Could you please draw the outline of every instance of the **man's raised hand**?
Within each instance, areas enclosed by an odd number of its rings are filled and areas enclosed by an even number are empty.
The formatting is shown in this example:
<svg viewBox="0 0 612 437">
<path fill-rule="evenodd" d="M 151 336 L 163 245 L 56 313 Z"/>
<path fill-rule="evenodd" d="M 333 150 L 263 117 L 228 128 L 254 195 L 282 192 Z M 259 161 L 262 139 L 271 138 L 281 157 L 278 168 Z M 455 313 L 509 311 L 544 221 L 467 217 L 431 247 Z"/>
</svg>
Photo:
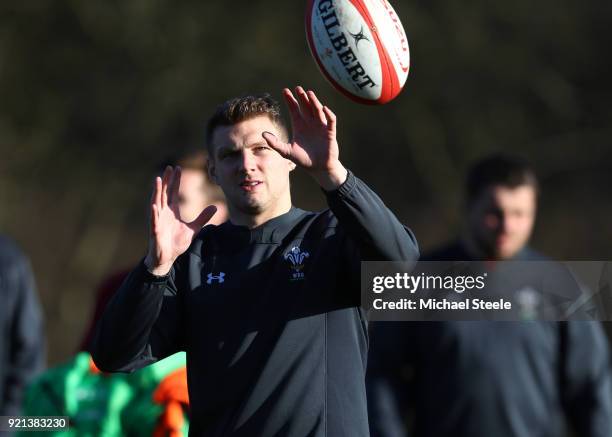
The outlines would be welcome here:
<svg viewBox="0 0 612 437">
<path fill-rule="evenodd" d="M 270 146 L 283 156 L 309 172 L 322 187 L 328 191 L 336 188 L 346 180 L 347 171 L 339 160 L 339 149 L 336 137 L 336 115 L 326 106 L 322 105 L 313 91 L 306 92 L 301 86 L 295 88 L 297 99 L 287 87 L 283 91 L 283 95 L 289 110 L 293 133 L 293 139 L 291 143 L 285 143 L 270 133 L 263 133 L 264 138 Z"/>
<path fill-rule="evenodd" d="M 175 260 L 187 250 L 193 239 L 200 230 L 212 217 L 216 211 L 216 207 L 212 205 L 204 209 L 194 221 L 187 223 L 181 220 L 179 208 L 179 192 L 181 172 L 180 166 L 174 168 L 167 166 L 162 177 L 156 177 L 151 203 L 151 211 L 149 244 L 148 253 L 145 259 L 145 264 L 150 272 L 158 276 L 166 275 L 170 270 Z"/>
</svg>

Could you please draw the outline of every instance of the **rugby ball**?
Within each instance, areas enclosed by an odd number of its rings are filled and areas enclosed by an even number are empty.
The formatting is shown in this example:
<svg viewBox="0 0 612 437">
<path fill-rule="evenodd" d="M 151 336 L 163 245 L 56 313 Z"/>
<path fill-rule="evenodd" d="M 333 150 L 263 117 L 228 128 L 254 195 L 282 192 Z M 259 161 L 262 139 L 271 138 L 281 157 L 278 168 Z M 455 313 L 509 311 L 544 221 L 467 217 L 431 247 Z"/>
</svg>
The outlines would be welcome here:
<svg viewBox="0 0 612 437">
<path fill-rule="evenodd" d="M 405 83 L 408 75 L 410 58 L 407 38 L 400 20 L 387 0 L 308 0 L 305 21 L 308 43 L 312 54 L 324 76 L 341 92 L 353 100 L 364 104 L 383 104 L 398 96 Z"/>
</svg>

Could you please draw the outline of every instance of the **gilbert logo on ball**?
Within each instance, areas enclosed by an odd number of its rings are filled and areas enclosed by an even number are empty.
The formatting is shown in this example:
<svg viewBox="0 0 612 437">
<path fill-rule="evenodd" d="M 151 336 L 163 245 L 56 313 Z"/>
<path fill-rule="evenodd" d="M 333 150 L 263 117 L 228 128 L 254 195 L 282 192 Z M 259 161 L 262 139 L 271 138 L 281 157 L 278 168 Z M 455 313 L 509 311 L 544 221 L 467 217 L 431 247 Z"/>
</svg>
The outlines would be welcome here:
<svg viewBox="0 0 612 437">
<path fill-rule="evenodd" d="M 407 38 L 400 20 L 387 0 L 308 0 L 305 19 L 308 43 L 313 56 L 325 77 L 341 92 L 355 101 L 368 104 L 384 104 L 397 96 L 405 83 L 408 75 L 410 58 Z"/>
</svg>

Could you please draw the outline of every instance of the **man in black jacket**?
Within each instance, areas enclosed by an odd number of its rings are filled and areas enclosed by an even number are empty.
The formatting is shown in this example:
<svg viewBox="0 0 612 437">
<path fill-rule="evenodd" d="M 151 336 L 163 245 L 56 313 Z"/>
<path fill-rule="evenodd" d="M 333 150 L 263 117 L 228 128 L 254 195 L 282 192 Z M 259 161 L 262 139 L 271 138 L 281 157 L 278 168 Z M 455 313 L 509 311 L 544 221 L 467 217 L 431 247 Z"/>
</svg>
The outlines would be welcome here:
<svg viewBox="0 0 612 437">
<path fill-rule="evenodd" d="M 45 345 L 42 313 L 38 299 L 34 278 L 29 261 L 15 243 L 4 236 L 0 236 L 0 416 L 20 414 L 24 390 L 33 377 L 44 369 L 45 361 Z"/>
<path fill-rule="evenodd" d="M 367 323 L 360 305 L 359 276 L 361 260 L 414 260 L 418 255 L 415 240 L 375 194 L 341 164 L 336 136 L 336 116 L 318 101 L 315 93 L 296 87 L 296 97 L 288 88 L 283 91 L 293 126 L 292 142 L 282 122 L 277 103 L 267 96 L 250 96 L 229 100 L 219 107 L 207 126 L 207 146 L 210 154 L 209 173 L 226 195 L 230 221 L 201 229 L 215 212 L 207 207 L 193 223 L 178 220 L 176 201 L 180 169 L 169 169 L 156 181 L 151 210 L 151 229 L 148 255 L 138 268 L 131 273 L 107 308 L 92 352 L 97 365 L 105 371 L 131 371 L 181 350 L 187 351 L 191 415 L 190 434 L 208 436 L 304 436 L 356 437 L 368 435 L 364 376 L 367 352 Z M 307 171 L 323 190 L 330 208 L 318 214 L 292 207 L 288 175 L 297 166 Z"/>
<path fill-rule="evenodd" d="M 608 345 L 598 322 L 542 322 L 446 321 L 410 323 L 377 323 L 373 330 L 368 389 L 372 437 L 410 436 L 423 437 L 557 437 L 565 435 L 564 418 L 580 437 L 612 437 L 612 391 Z M 527 163 L 516 157 L 496 155 L 481 161 L 472 168 L 467 183 L 466 231 L 460 240 L 422 259 L 433 261 L 505 260 L 541 261 L 546 258 L 526 246 L 534 224 L 538 187 L 535 174 Z M 412 412 L 413 432 L 406 434 L 402 418 Z"/>
</svg>

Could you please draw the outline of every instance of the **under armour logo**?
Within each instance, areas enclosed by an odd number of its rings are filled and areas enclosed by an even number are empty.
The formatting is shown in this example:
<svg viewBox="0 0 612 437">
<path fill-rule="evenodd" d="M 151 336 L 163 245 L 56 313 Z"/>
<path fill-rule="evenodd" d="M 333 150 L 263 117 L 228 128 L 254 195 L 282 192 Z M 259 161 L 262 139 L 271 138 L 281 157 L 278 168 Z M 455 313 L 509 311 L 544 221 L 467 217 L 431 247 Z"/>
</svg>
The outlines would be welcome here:
<svg viewBox="0 0 612 437">
<path fill-rule="evenodd" d="M 207 274 L 207 284 L 213 284 L 211 283 L 215 280 L 219 283 L 223 283 L 224 281 L 225 276 L 225 272 L 220 272 L 219 275 L 213 275 L 212 272 Z"/>
</svg>

